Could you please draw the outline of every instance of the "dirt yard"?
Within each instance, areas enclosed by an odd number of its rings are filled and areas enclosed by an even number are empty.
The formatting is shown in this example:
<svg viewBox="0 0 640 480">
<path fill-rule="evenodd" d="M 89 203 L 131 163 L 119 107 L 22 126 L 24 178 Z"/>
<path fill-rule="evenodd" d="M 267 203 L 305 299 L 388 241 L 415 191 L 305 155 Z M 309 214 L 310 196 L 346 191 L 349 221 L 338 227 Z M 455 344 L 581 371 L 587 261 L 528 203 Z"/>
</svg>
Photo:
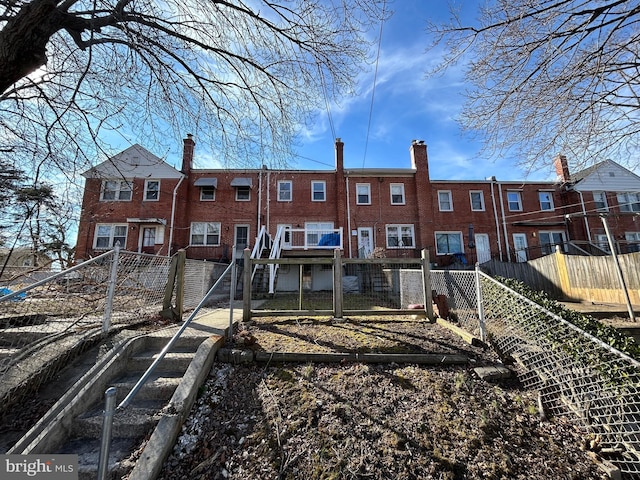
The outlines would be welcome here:
<svg viewBox="0 0 640 480">
<path fill-rule="evenodd" d="M 173 451 L 159 478 L 164 480 L 205 479 L 587 479 L 607 478 L 586 451 L 597 443 L 566 418 L 541 419 L 536 392 L 524 390 L 514 377 L 494 384 L 480 379 L 473 368 L 500 363 L 491 350 L 469 345 L 444 327 L 408 317 L 350 320 L 343 322 L 313 319 L 260 318 L 239 326 L 233 347 L 268 352 L 451 353 L 468 355 L 468 364 L 457 366 L 422 366 L 415 364 L 368 364 L 349 362 L 333 364 L 292 364 L 259 363 L 244 365 L 216 363 Z"/>
</svg>

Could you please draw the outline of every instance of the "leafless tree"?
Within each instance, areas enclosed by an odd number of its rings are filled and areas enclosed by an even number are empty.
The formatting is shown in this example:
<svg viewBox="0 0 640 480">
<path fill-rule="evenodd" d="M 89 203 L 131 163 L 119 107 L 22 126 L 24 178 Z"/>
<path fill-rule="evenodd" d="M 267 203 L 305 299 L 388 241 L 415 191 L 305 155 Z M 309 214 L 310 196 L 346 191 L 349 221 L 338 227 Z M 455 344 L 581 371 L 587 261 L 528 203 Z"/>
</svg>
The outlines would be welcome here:
<svg viewBox="0 0 640 480">
<path fill-rule="evenodd" d="M 556 153 L 563 153 L 579 167 L 608 158 L 633 166 L 637 165 L 640 123 L 639 93 L 640 83 L 640 4 L 634 0 L 494 0 L 481 9 L 477 25 L 466 25 L 452 8 L 451 22 L 446 25 L 429 25 L 436 42 L 431 46 L 446 46 L 446 57 L 439 69 L 446 69 L 459 61 L 466 66 L 466 79 L 470 85 L 460 121 L 468 131 L 479 133 L 485 140 L 486 153 L 496 155 L 513 154 L 527 168 L 535 169 L 547 164 Z"/>
<path fill-rule="evenodd" d="M 325 95 L 332 99 L 352 91 L 356 76 L 368 56 L 370 42 L 365 38 L 371 24 L 381 19 L 383 0 L 169 0 L 0 0 L 0 156 L 27 162 L 30 169 L 54 169 L 70 176 L 96 159 L 96 148 L 106 148 L 110 137 L 125 129 L 147 146 L 177 144 L 186 132 L 195 134 L 201 144 L 208 144 L 218 161 L 257 166 L 264 159 L 288 160 L 294 134 L 317 106 L 324 105 Z"/>
</svg>

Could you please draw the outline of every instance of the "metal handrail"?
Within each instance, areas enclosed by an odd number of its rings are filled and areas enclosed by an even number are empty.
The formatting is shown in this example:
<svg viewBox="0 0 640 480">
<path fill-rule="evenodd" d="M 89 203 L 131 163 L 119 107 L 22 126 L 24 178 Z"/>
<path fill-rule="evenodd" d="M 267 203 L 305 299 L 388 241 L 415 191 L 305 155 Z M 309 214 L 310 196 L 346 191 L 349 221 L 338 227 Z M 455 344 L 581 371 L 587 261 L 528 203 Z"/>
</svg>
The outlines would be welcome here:
<svg viewBox="0 0 640 480">
<path fill-rule="evenodd" d="M 174 345 L 182 334 L 190 325 L 195 316 L 204 305 L 209 297 L 222 281 L 225 276 L 230 272 L 235 262 L 231 262 L 222 274 L 206 294 L 180 328 L 168 342 L 151 365 L 147 369 L 142 376 L 122 402 L 118 405 L 117 409 L 120 410 L 127 407 L 142 387 L 149 379 L 155 369 Z"/>
</svg>

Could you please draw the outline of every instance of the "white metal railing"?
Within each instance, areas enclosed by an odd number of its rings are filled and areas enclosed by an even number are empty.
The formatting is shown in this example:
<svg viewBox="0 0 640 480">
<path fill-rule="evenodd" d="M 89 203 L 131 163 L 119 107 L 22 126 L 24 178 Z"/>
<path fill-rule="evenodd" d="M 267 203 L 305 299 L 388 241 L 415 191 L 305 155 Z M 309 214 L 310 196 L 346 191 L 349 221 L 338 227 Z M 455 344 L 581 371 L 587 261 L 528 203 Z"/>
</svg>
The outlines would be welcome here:
<svg viewBox="0 0 640 480">
<path fill-rule="evenodd" d="M 251 258 L 260 258 L 264 250 L 269 248 L 270 239 L 270 235 L 266 232 L 266 226 L 262 226 L 259 232 L 253 249 L 251 253 Z M 252 271 L 252 281 L 253 281 L 257 268 L 257 264 Z"/>
<path fill-rule="evenodd" d="M 307 250 L 311 249 L 326 250 L 343 249 L 343 228 L 331 229 L 295 228 L 291 228 L 285 227 L 286 232 L 283 238 L 283 248 L 290 250 Z"/>
<path fill-rule="evenodd" d="M 282 227 L 281 225 L 278 229 L 274 239 L 269 257 L 269 259 L 275 259 L 280 258 L 283 247 L 283 241 L 286 239 L 290 229 L 287 227 Z M 279 264 L 269 263 L 269 293 L 273 294 L 275 290 L 275 280 Z"/>
</svg>

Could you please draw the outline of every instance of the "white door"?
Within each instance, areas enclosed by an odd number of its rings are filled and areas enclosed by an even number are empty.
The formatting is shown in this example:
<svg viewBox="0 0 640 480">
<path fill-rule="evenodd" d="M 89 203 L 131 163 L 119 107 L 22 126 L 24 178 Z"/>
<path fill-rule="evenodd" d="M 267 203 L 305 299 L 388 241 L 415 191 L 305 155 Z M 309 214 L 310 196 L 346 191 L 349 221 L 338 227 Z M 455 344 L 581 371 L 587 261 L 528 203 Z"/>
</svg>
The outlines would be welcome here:
<svg viewBox="0 0 640 480">
<path fill-rule="evenodd" d="M 248 247 L 249 243 L 249 225 L 235 225 L 235 230 L 234 241 L 236 252 L 236 258 L 238 259 L 243 258 L 243 250 Z"/>
<path fill-rule="evenodd" d="M 280 228 L 284 228 L 282 235 L 280 240 L 282 248 L 287 250 L 291 249 L 292 241 L 292 231 L 291 233 L 292 225 L 290 224 L 277 224 L 277 232 Z"/>
<path fill-rule="evenodd" d="M 491 260 L 491 254 L 488 234 L 474 234 L 477 258 L 477 263 L 481 264 Z"/>
<path fill-rule="evenodd" d="M 358 247 L 358 258 L 369 258 L 373 252 L 373 227 L 360 227 L 357 229 Z"/>
<path fill-rule="evenodd" d="M 513 238 L 514 250 L 516 262 L 527 262 L 527 238 L 526 234 L 521 233 L 513 234 Z"/>
</svg>

